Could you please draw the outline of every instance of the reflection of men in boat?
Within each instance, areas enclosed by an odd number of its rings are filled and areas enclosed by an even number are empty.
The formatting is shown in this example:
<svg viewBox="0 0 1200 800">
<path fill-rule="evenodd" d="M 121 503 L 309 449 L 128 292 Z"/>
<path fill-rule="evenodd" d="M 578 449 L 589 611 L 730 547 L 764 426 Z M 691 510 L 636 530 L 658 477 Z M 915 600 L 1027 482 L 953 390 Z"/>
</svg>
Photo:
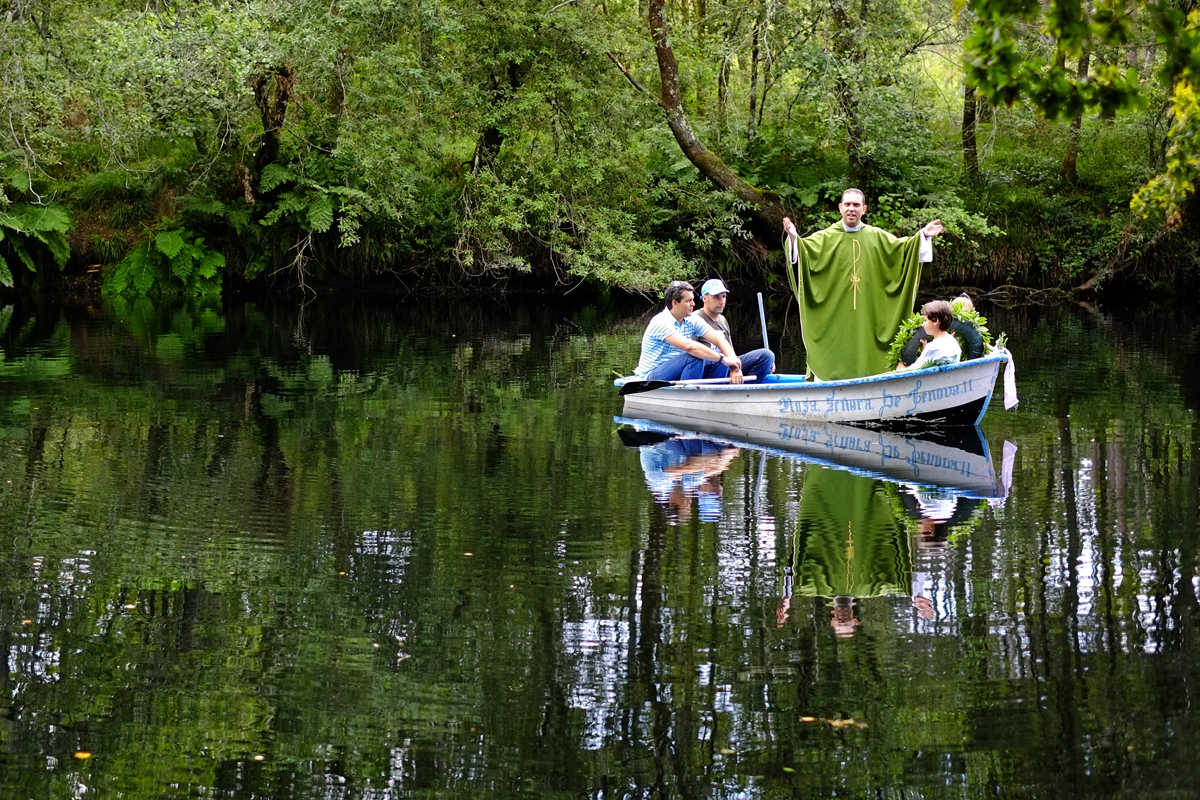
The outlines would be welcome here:
<svg viewBox="0 0 1200 800">
<path fill-rule="evenodd" d="M 643 379 L 667 381 L 730 377 L 730 383 L 742 383 L 742 365 L 731 345 L 722 334 L 704 322 L 689 317 L 694 308 L 694 288 L 685 281 L 675 281 L 668 285 L 664 293 L 666 308 L 651 319 L 642 339 L 640 360 L 634 374 Z M 698 337 L 715 346 L 715 350 L 698 341 Z"/>
<path fill-rule="evenodd" d="M 675 517 L 684 520 L 690 518 L 692 497 L 696 498 L 700 511 L 700 520 L 708 522 L 719 521 L 722 509 L 722 486 L 717 477 L 726 470 L 739 453 L 739 449 L 698 438 L 684 437 L 672 437 L 656 444 L 640 447 L 640 457 L 647 485 L 655 499 L 670 510 Z"/>
<path fill-rule="evenodd" d="M 857 189 L 844 190 L 839 207 L 842 220 L 801 240 L 792 221 L 784 218 L 786 271 L 800 308 L 802 335 L 807 353 L 808 377 L 831 380 L 878 374 L 886 371 L 888 351 L 902 321 L 913 309 L 922 263 L 932 261 L 932 239 L 943 231 L 940 221 L 929 222 L 918 234 L 900 240 L 884 230 L 861 223 L 867 207 L 863 193 Z"/>
<path fill-rule="evenodd" d="M 785 585 L 785 596 L 777 616 L 777 622 L 784 623 L 791 594 L 835 598 L 831 624 L 838 635 L 852 634 L 856 624 L 852 599 L 892 594 L 907 595 L 909 566 L 909 550 L 905 532 L 898 520 L 888 497 L 884 482 L 837 470 L 809 468 L 804 481 L 790 567 L 791 586 Z"/>
<path fill-rule="evenodd" d="M 703 307 L 693 312 L 691 317 L 703 322 L 722 333 L 732 347 L 732 335 L 730 326 L 723 313 L 727 304 L 728 290 L 722 281 L 714 278 L 704 282 L 701 291 L 701 300 Z M 775 356 L 769 349 L 761 348 L 738 355 L 741 362 L 741 370 L 747 375 L 754 375 L 760 384 L 773 371 Z M 730 375 L 738 369 L 730 367 Z"/>
</svg>

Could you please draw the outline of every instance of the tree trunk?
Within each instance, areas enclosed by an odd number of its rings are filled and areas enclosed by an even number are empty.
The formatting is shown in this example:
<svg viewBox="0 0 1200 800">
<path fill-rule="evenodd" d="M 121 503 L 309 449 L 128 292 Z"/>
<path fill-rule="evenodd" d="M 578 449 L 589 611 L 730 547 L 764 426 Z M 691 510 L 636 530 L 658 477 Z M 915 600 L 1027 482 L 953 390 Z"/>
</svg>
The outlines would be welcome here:
<svg viewBox="0 0 1200 800">
<path fill-rule="evenodd" d="M 730 63 L 728 56 L 722 58 L 718 72 L 717 106 L 718 110 L 718 115 L 723 117 L 726 114 L 727 108 L 729 89 Z"/>
<path fill-rule="evenodd" d="M 1073 117 L 1069 129 L 1067 147 L 1063 159 L 1060 171 L 1061 178 L 1069 184 L 1074 185 L 1078 184 L 1077 161 L 1082 119 L 1082 113 Z M 1084 45 L 1078 64 L 1077 75 L 1081 81 L 1087 77 L 1090 65 L 1090 50 Z"/>
<path fill-rule="evenodd" d="M 717 126 L 718 149 L 725 138 L 728 130 L 728 107 L 730 88 L 730 74 L 732 66 L 731 54 L 735 51 L 735 40 L 741 23 L 741 13 L 733 14 L 725 7 L 726 21 L 724 25 L 723 40 L 723 54 L 718 73 L 718 93 Z"/>
<path fill-rule="evenodd" d="M 863 56 L 856 39 L 865 21 L 869 8 L 866 0 L 862 4 L 863 18 L 854 24 L 846 10 L 844 0 L 830 0 L 830 5 L 837 27 L 834 39 L 834 51 L 839 61 L 835 83 L 835 90 L 839 106 L 843 114 L 845 127 L 848 139 L 847 150 L 850 184 L 865 191 L 869 190 L 872 180 L 873 167 L 870 156 L 864 151 L 863 143 L 864 137 L 856 89 L 847 78 L 848 74 L 861 75 L 860 68 Z"/>
<path fill-rule="evenodd" d="M 696 0 L 696 35 L 702 51 L 706 50 L 707 43 L 706 26 L 707 6 L 705 0 Z M 698 117 L 706 117 L 705 97 L 706 81 L 697 79 L 695 91 L 695 110 Z"/>
<path fill-rule="evenodd" d="M 684 154 L 707 179 L 751 206 L 751 212 L 758 228 L 757 233 L 765 242 L 775 242 L 782 229 L 782 220 L 787 214 L 781 199 L 776 193 L 758 189 L 741 178 L 719 157 L 704 146 L 692 128 L 684 112 L 680 98 L 678 63 L 669 39 L 666 15 L 666 0 L 649 0 L 649 25 L 659 67 L 662 89 L 660 104 L 665 113 L 668 125 Z"/>
<path fill-rule="evenodd" d="M 965 175 L 970 183 L 977 184 L 980 180 L 976 138 L 978 103 L 976 91 L 973 86 L 967 85 L 964 92 L 964 99 L 962 117 L 962 144 Z"/>
<path fill-rule="evenodd" d="M 285 64 L 257 76 L 251 80 L 251 85 L 264 129 L 262 143 L 255 154 L 254 163 L 257 177 L 268 164 L 274 163 L 278 157 L 280 146 L 280 136 L 285 119 L 287 108 L 294 95 L 296 87 L 296 74 L 291 64 Z"/>
<path fill-rule="evenodd" d="M 754 30 L 751 60 L 751 73 L 749 105 L 749 115 L 747 133 L 747 143 L 752 143 L 756 135 L 756 111 L 758 74 L 760 50 L 761 24 L 756 22 Z"/>
<path fill-rule="evenodd" d="M 475 175 L 493 163 L 504 142 L 504 134 L 501 128 L 494 123 L 487 126 L 481 131 L 472 159 L 471 175 Z M 487 92 L 494 106 L 500 105 L 507 96 L 521 87 L 530 69 L 530 63 L 520 64 L 509 62 L 506 68 L 504 82 L 493 74 Z"/>
</svg>

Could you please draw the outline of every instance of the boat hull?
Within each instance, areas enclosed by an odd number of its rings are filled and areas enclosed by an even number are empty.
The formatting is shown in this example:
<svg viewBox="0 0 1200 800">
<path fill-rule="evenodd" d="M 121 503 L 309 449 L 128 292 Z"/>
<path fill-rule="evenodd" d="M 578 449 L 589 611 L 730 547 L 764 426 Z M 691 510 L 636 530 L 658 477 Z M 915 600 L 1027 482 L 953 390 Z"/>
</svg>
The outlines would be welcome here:
<svg viewBox="0 0 1200 800">
<path fill-rule="evenodd" d="M 624 414 L 628 416 L 659 412 L 701 419 L 731 415 L 771 419 L 783 422 L 808 423 L 822 422 L 908 429 L 958 425 L 978 425 L 987 410 L 1001 366 L 1008 358 L 1000 353 L 956 364 L 841 381 L 805 381 L 801 375 L 772 375 L 763 384 L 670 386 L 624 396 Z"/>
</svg>

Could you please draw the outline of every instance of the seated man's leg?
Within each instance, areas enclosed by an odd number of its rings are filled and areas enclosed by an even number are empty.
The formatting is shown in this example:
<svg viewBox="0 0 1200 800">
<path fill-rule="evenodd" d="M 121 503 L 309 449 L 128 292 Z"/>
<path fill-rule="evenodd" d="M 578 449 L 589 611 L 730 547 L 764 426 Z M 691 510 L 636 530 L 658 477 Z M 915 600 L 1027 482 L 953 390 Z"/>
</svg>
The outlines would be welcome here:
<svg viewBox="0 0 1200 800">
<path fill-rule="evenodd" d="M 691 380 L 711 378 L 723 378 L 729 374 L 729 369 L 720 360 L 712 361 L 707 361 L 693 356 L 683 370 L 682 380 Z"/>
<path fill-rule="evenodd" d="M 644 380 L 662 380 L 667 381 L 690 380 L 705 378 L 719 378 L 728 376 L 728 368 L 719 361 L 707 361 L 687 353 L 682 352 L 652 370 L 645 376 Z"/>
<path fill-rule="evenodd" d="M 768 349 L 762 348 L 738 355 L 742 362 L 743 375 L 756 375 L 756 382 L 760 383 L 766 380 L 767 376 L 771 374 L 775 360 L 773 352 Z"/>
<path fill-rule="evenodd" d="M 683 351 L 651 370 L 644 376 L 644 380 L 651 380 L 674 381 L 680 380 L 685 368 L 694 357 Z"/>
</svg>

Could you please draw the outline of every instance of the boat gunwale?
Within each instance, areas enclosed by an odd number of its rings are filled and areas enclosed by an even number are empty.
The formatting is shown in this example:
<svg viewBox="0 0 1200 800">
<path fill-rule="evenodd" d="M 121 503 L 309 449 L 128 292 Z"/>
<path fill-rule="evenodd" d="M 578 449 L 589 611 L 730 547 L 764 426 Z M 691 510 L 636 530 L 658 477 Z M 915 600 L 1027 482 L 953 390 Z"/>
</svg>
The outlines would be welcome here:
<svg viewBox="0 0 1200 800">
<path fill-rule="evenodd" d="M 916 370 L 893 371 L 864 377 L 826 381 L 807 381 L 803 375 L 795 374 L 771 375 L 763 383 L 723 384 L 700 384 L 663 386 L 654 391 L 716 391 L 720 392 L 737 391 L 761 392 L 776 389 L 803 387 L 827 389 L 892 381 L 913 377 L 956 371 L 994 362 L 1006 362 L 1010 358 L 1006 353 L 994 351 L 981 357 L 951 364 L 934 365 Z M 632 382 L 647 380 L 637 376 L 627 376 L 613 380 L 616 388 Z M 792 378 L 796 380 L 780 380 L 780 378 Z"/>
</svg>

